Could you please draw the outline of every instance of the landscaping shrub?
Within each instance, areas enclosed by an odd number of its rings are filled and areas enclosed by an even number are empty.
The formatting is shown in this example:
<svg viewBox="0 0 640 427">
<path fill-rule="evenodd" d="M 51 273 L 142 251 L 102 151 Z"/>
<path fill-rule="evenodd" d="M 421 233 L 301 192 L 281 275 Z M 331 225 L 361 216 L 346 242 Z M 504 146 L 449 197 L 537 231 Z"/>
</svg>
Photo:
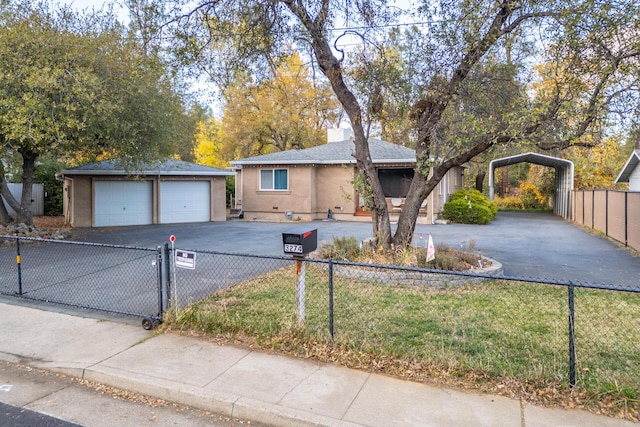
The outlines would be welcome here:
<svg viewBox="0 0 640 427">
<path fill-rule="evenodd" d="M 320 247 L 318 253 L 318 258 L 329 258 L 346 261 L 357 259 L 362 252 L 362 249 L 359 241 L 354 236 L 336 237 L 334 236 L 332 244 L 325 244 Z"/>
<path fill-rule="evenodd" d="M 525 209 L 524 204 L 520 198 L 521 197 L 509 195 L 504 197 L 494 196 L 494 202 L 499 209 L 517 209 L 521 210 Z"/>
<path fill-rule="evenodd" d="M 487 224 L 493 220 L 497 212 L 497 206 L 486 198 L 482 193 L 474 189 L 462 189 L 453 194 L 448 202 L 444 206 L 442 214 L 444 218 L 457 223 L 470 224 Z"/>
<path fill-rule="evenodd" d="M 533 184 L 526 182 L 522 182 L 519 187 L 518 191 L 523 204 L 526 209 L 540 209 L 545 207 L 547 202 L 547 197 L 542 194 L 538 188 L 538 187 Z"/>
<path fill-rule="evenodd" d="M 523 210 L 532 211 L 549 210 L 549 198 L 540 191 L 535 185 L 526 182 L 522 182 L 514 194 L 501 197 L 497 196 L 494 198 L 494 202 L 497 207 L 502 210 Z"/>
<path fill-rule="evenodd" d="M 369 245 L 361 245 L 353 235 L 343 237 L 334 237 L 332 242 L 326 242 L 321 245 L 314 256 L 318 258 L 326 259 L 331 258 L 335 260 L 374 264 L 391 265 L 454 271 L 467 271 L 478 266 L 480 261 L 490 265 L 478 252 L 474 251 L 475 241 L 471 241 L 468 247 L 455 248 L 444 244 L 437 244 L 435 250 L 435 259 L 427 262 L 427 247 L 422 245 L 386 250 Z"/>
</svg>

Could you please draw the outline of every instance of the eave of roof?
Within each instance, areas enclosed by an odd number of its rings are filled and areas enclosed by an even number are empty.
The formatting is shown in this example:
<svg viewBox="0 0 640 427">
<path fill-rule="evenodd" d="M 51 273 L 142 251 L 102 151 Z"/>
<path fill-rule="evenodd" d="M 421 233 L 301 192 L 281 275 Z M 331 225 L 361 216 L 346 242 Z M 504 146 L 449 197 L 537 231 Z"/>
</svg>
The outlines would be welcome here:
<svg viewBox="0 0 640 427">
<path fill-rule="evenodd" d="M 331 165 L 354 164 L 356 163 L 355 158 L 347 161 L 337 160 L 318 161 L 308 160 L 293 160 L 289 161 L 285 160 L 257 161 L 238 161 L 230 162 L 234 165 L 239 166 L 276 165 Z M 413 164 L 416 162 L 415 158 L 408 158 L 404 159 L 373 159 L 372 164 L 395 163 L 402 163 Z"/>
<path fill-rule="evenodd" d="M 139 170 L 126 170 L 113 161 L 107 161 L 92 163 L 61 171 L 60 175 L 65 176 L 91 175 L 94 176 L 234 176 L 234 172 L 177 160 L 168 160 L 159 162 L 154 165 L 143 165 Z"/>
<path fill-rule="evenodd" d="M 355 148 L 353 140 L 345 140 L 325 144 L 300 150 L 289 150 L 232 161 L 232 166 L 239 167 L 253 165 L 327 165 L 356 164 L 354 154 Z M 386 163 L 407 163 L 412 164 L 416 163 L 415 150 L 376 139 L 370 139 L 369 144 L 373 164 Z"/>
<path fill-rule="evenodd" d="M 615 182 L 618 183 L 629 183 L 630 177 L 634 170 L 640 162 L 640 149 L 635 149 L 632 153 L 627 161 L 623 167 Z"/>
</svg>

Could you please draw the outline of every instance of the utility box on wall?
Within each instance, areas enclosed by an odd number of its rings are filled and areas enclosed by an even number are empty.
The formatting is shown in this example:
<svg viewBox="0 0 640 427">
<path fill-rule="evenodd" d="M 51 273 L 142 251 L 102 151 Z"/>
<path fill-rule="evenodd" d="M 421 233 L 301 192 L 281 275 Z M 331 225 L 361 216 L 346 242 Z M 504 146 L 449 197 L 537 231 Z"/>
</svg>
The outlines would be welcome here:
<svg viewBox="0 0 640 427">
<path fill-rule="evenodd" d="M 317 229 L 307 231 L 288 233 L 282 233 L 283 237 L 283 249 L 285 254 L 297 256 L 303 256 L 314 251 L 317 247 Z"/>
</svg>

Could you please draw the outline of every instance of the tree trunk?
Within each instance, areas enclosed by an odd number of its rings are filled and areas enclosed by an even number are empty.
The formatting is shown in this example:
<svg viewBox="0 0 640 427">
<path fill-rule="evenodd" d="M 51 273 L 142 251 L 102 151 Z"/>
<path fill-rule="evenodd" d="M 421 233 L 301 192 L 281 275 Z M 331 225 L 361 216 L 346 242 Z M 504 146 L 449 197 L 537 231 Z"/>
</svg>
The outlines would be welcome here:
<svg viewBox="0 0 640 427">
<path fill-rule="evenodd" d="M 7 181 L 3 175 L 0 179 L 0 194 L 9 206 L 16 212 L 20 209 L 20 204 L 14 197 L 10 191 Z"/>
<path fill-rule="evenodd" d="M 441 178 L 434 179 L 432 172 L 429 181 L 424 174 L 416 170 L 404 203 L 398 222 L 398 226 L 395 234 L 393 237 L 393 246 L 399 248 L 407 247 L 411 245 L 421 204 L 437 184 Z"/>
<path fill-rule="evenodd" d="M 7 225 L 11 223 L 12 219 L 7 210 L 3 201 L 3 199 L 1 195 L 0 196 L 0 225 Z"/>
<path fill-rule="evenodd" d="M 398 227 L 393 238 L 393 245 L 397 247 L 406 247 L 411 245 L 418 215 L 421 204 L 426 198 L 436 187 L 449 170 L 455 166 L 463 164 L 483 152 L 496 143 L 505 143 L 509 141 L 510 137 L 495 137 L 488 135 L 470 149 L 431 168 L 427 172 L 425 164 L 425 151 L 421 155 L 417 155 L 418 166 L 415 171 L 413 180 L 408 193 L 401 213 L 398 222 Z"/>
<path fill-rule="evenodd" d="M 506 197 L 508 194 L 509 190 L 508 183 L 509 185 L 508 166 L 507 168 L 506 166 L 502 168 L 501 175 L 500 197 Z"/>
<path fill-rule="evenodd" d="M 22 177 L 22 190 L 20 206 L 16 213 L 15 221 L 19 223 L 23 223 L 27 225 L 33 226 L 33 214 L 31 210 L 32 203 L 33 187 L 35 176 L 35 163 L 38 155 L 27 149 L 20 149 L 19 151 L 23 158 Z"/>
<path fill-rule="evenodd" d="M 336 57 L 327 39 L 325 24 L 330 11 L 330 0 L 322 0 L 317 7 L 316 16 L 312 18 L 302 2 L 280 0 L 300 21 L 309 33 L 314 54 L 320 68 L 331 84 L 334 92 L 349 117 L 354 132 L 355 156 L 359 172 L 363 173 L 373 195 L 372 219 L 374 235 L 385 248 L 389 248 L 392 244 L 397 247 L 408 247 L 411 243 L 421 203 L 435 187 L 449 169 L 469 160 L 493 144 L 493 138 L 488 138 L 466 152 L 445 161 L 433 169 L 430 176 L 430 161 L 434 129 L 437 129 L 444 111 L 473 67 L 495 43 L 504 34 L 514 30 L 518 25 L 502 28 L 513 12 L 512 2 L 505 0 L 501 2 L 484 36 L 471 45 L 459 63 L 449 80 L 446 91 L 434 97 L 429 95 L 416 103 L 414 114 L 418 136 L 416 151 L 417 164 L 413 180 L 406 198 L 404 207 L 400 214 L 397 231 L 392 238 L 388 209 L 384 193 L 370 155 L 369 148 L 362 124 L 362 110 L 357 99 L 344 81 L 341 63 Z"/>
<path fill-rule="evenodd" d="M 344 75 L 341 63 L 336 57 L 326 37 L 324 26 L 329 3 L 325 0 L 318 16 L 313 20 L 305 9 L 299 2 L 284 2 L 290 11 L 297 17 L 310 34 L 313 51 L 320 69 L 328 79 L 336 96 L 340 102 L 349 118 L 354 133 L 355 155 L 358 173 L 362 173 L 373 197 L 372 218 L 373 234 L 379 244 L 388 249 L 391 243 L 391 228 L 386 201 L 375 166 L 373 164 L 362 120 L 362 110 L 357 99 L 344 80 Z"/>
<path fill-rule="evenodd" d="M 483 184 L 486 174 L 485 170 L 480 170 L 477 175 L 475 181 L 475 189 L 482 193 L 483 191 Z"/>
<path fill-rule="evenodd" d="M 34 153 L 26 149 L 18 150 L 23 158 L 22 177 L 22 187 L 21 201 L 19 202 L 14 198 L 10 191 L 6 180 L 4 176 L 4 169 L 2 169 L 3 174 L 0 178 L 0 194 L 9 205 L 15 212 L 15 216 L 14 221 L 18 223 L 22 223 L 33 226 L 33 216 L 31 211 L 32 197 L 32 190 L 35 173 L 35 162 L 38 156 Z"/>
<path fill-rule="evenodd" d="M 7 200 L 7 205 L 11 203 L 2 196 L 5 192 L 11 194 L 6 184 L 5 175 L 4 164 L 0 160 L 0 225 L 7 225 L 11 223 L 12 219 L 7 210 L 4 203 L 4 200 Z M 15 198 L 13 201 L 16 203 Z"/>
</svg>

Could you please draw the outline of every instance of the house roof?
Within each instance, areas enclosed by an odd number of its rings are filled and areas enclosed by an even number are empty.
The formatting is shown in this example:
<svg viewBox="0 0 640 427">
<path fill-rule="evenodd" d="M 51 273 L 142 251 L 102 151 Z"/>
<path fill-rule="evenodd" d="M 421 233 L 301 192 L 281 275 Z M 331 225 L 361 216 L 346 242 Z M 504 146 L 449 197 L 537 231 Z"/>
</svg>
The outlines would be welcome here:
<svg viewBox="0 0 640 427">
<path fill-rule="evenodd" d="M 343 164 L 356 163 L 355 155 L 355 145 L 352 139 L 332 142 L 310 148 L 298 150 L 289 150 L 251 157 L 230 162 L 233 166 L 254 165 L 297 164 Z M 415 150 L 377 139 L 369 139 L 369 147 L 373 163 L 416 163 Z"/>
<path fill-rule="evenodd" d="M 188 175 L 195 176 L 233 176 L 233 172 L 221 169 L 196 164 L 179 160 L 169 159 L 164 160 L 141 165 L 143 166 L 134 170 L 125 170 L 119 162 L 112 160 L 107 160 L 99 162 L 87 164 L 73 168 L 64 170 L 59 174 L 63 176 L 86 175 L 107 175 L 111 176 L 128 175 L 151 175 L 174 176 Z"/>
<path fill-rule="evenodd" d="M 635 149 L 632 153 L 622 169 L 615 182 L 618 183 L 628 183 L 631 175 L 636 167 L 640 162 L 640 149 Z"/>
</svg>

